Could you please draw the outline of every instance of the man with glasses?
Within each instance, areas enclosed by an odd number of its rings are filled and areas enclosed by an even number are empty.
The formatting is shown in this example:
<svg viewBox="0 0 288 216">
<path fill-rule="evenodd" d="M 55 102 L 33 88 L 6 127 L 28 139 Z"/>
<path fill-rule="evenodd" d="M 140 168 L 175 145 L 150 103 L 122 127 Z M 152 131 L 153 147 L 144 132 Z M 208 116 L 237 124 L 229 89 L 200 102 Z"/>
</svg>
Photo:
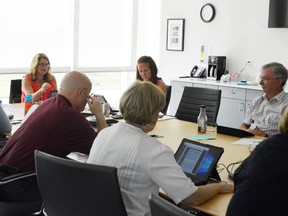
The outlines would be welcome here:
<svg viewBox="0 0 288 216">
<path fill-rule="evenodd" d="M 91 82 L 87 76 L 77 71 L 73 71 L 66 74 L 63 78 L 57 96 L 43 102 L 39 106 L 26 120 L 10 138 L 0 153 L 0 163 L 16 167 L 20 172 L 27 171 L 35 171 L 34 152 L 36 149 L 56 156 L 64 158 L 71 152 L 80 152 L 88 155 L 93 142 L 97 134 L 85 118 L 81 113 L 84 109 L 87 102 L 91 111 L 95 116 L 97 120 L 97 131 L 100 131 L 107 126 L 103 112 L 101 102 L 95 97 L 89 96 L 92 86 Z"/>
<path fill-rule="evenodd" d="M 288 72 L 286 68 L 281 64 L 276 62 L 273 62 L 263 65 L 260 74 L 260 84 L 263 90 L 264 94 L 253 99 L 251 103 L 246 111 L 244 121 L 240 126 L 240 128 L 249 132 L 256 135 L 265 137 L 272 136 L 279 133 L 278 129 L 278 123 L 281 115 L 284 111 L 288 104 L 288 94 L 284 92 L 283 87 L 285 86 L 288 76 Z"/>
<path fill-rule="evenodd" d="M 84 115 L 80 113 L 88 102 L 91 111 L 95 116 L 97 120 L 97 130 L 98 132 L 107 126 L 103 112 L 101 102 L 95 97 L 89 96 L 92 86 L 91 82 L 87 76 L 79 72 L 73 71 L 68 73 L 63 77 L 58 94 L 54 97 L 41 103 L 37 109 L 26 120 L 9 139 L 0 153 L 0 178 L 6 176 L 1 174 L 7 174 L 7 170 L 13 172 L 35 171 L 35 167 L 34 152 L 36 149 L 56 156 L 64 158 L 71 152 L 80 152 L 88 155 L 93 142 L 97 134 L 90 126 Z M 31 183 L 24 186 L 20 183 L 16 184 L 9 188 L 0 188 L 0 200 L 20 201 L 39 200 L 40 195 L 37 183 Z"/>
</svg>

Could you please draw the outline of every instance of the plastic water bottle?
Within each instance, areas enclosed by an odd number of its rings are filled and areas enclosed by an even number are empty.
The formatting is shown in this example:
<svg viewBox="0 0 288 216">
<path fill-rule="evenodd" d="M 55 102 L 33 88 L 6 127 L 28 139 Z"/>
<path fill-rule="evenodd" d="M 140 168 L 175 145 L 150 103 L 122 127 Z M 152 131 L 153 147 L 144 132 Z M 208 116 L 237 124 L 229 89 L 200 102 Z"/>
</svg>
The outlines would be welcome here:
<svg viewBox="0 0 288 216">
<path fill-rule="evenodd" d="M 200 111 L 199 115 L 197 119 L 198 131 L 198 133 L 206 133 L 207 129 L 207 120 L 206 109 L 206 105 L 201 105 L 200 107 Z"/>
<path fill-rule="evenodd" d="M 26 115 L 27 111 L 28 112 L 31 107 L 33 103 L 32 95 L 26 95 L 25 100 L 25 110 L 24 114 Z"/>
</svg>

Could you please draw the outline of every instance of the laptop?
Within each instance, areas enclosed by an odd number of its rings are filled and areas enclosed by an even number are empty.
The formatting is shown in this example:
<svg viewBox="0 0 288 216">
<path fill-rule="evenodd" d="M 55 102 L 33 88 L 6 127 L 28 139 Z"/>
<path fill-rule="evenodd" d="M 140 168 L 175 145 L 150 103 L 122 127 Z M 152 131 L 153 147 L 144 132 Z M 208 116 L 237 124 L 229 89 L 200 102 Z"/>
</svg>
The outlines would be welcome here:
<svg viewBox="0 0 288 216">
<path fill-rule="evenodd" d="M 254 136 L 254 134 L 253 134 L 241 129 L 232 128 L 224 126 L 217 125 L 217 133 L 222 134 L 234 136 L 242 138 L 245 137 Z"/>
<path fill-rule="evenodd" d="M 175 159 L 182 169 L 186 176 L 190 178 L 196 186 L 199 185 L 205 185 L 211 180 L 221 181 L 221 180 L 216 169 L 216 166 L 220 158 L 224 151 L 223 148 L 201 143 L 196 141 L 184 138 L 175 154 Z"/>
<path fill-rule="evenodd" d="M 102 104 L 109 104 L 110 110 L 110 114 L 114 115 L 112 114 L 116 114 L 115 115 L 119 112 L 119 109 L 113 108 L 112 108 L 103 95 L 96 94 L 92 93 L 91 96 L 97 97 Z M 84 110 L 85 114 L 89 114 L 89 113 L 86 109 L 85 112 Z M 92 114 L 91 111 L 90 113 Z"/>
</svg>

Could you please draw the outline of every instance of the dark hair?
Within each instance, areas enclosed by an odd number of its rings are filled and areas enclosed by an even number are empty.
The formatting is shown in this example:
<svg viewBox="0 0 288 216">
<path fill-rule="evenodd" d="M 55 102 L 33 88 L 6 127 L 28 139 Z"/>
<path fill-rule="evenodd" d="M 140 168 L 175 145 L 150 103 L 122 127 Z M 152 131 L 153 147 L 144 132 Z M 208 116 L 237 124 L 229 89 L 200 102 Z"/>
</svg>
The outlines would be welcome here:
<svg viewBox="0 0 288 216">
<path fill-rule="evenodd" d="M 155 84 L 157 84 L 157 80 L 161 78 L 159 78 L 157 77 L 158 69 L 155 62 L 154 61 L 150 56 L 143 56 L 139 58 L 137 62 L 136 71 L 137 71 L 136 75 L 136 79 L 139 80 L 143 81 L 143 80 L 140 75 L 139 72 L 138 68 L 138 64 L 143 63 L 147 63 L 149 67 L 149 68 L 151 71 L 151 79 L 150 81 Z"/>
<path fill-rule="evenodd" d="M 282 85 L 283 86 L 285 85 L 288 77 L 288 70 L 280 63 L 276 62 L 272 62 L 267 64 L 266 64 L 262 66 L 262 69 L 272 68 L 272 72 L 273 74 L 276 78 L 281 78 L 283 80 Z"/>
</svg>

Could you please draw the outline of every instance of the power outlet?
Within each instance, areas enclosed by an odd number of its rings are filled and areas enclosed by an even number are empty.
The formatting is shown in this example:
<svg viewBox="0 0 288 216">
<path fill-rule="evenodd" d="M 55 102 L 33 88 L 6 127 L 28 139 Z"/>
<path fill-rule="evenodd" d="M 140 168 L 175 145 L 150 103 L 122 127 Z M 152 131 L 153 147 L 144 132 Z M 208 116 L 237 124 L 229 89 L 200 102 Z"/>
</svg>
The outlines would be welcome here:
<svg viewBox="0 0 288 216">
<path fill-rule="evenodd" d="M 251 66 L 251 60 L 247 60 L 246 62 L 246 66 L 249 67 Z"/>
</svg>

